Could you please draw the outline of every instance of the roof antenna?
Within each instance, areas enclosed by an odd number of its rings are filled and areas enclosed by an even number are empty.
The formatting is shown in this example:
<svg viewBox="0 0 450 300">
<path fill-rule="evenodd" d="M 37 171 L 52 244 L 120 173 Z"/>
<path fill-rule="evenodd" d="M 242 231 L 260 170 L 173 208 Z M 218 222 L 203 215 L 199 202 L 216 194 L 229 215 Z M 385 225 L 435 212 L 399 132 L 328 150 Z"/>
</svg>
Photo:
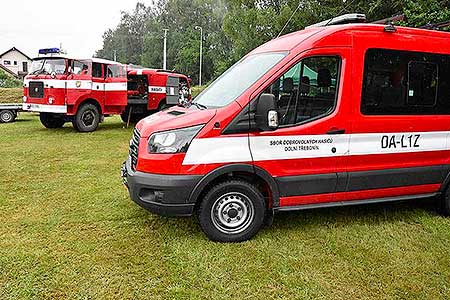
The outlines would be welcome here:
<svg viewBox="0 0 450 300">
<path fill-rule="evenodd" d="M 302 3 L 303 2 L 299 1 L 299 4 L 288 20 L 283 27 L 279 33 L 276 38 L 279 38 L 285 29 L 292 19 L 293 17 L 300 8 L 300 7 Z"/>
</svg>

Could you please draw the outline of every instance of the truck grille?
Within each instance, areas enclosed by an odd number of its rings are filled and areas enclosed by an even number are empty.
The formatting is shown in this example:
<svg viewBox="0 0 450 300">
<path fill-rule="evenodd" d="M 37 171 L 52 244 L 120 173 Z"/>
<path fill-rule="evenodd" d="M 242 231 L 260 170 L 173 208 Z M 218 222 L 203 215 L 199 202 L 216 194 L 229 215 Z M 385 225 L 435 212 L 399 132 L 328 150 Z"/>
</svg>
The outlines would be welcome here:
<svg viewBox="0 0 450 300">
<path fill-rule="evenodd" d="M 133 134 L 132 138 L 130 142 L 129 154 L 130 158 L 131 167 L 134 172 L 135 172 L 138 159 L 138 154 L 139 144 L 141 136 L 139 130 L 135 128 Z"/>
<path fill-rule="evenodd" d="M 43 98 L 44 96 L 44 84 L 43 82 L 35 81 L 31 81 L 29 84 L 29 97 L 34 98 Z"/>
</svg>

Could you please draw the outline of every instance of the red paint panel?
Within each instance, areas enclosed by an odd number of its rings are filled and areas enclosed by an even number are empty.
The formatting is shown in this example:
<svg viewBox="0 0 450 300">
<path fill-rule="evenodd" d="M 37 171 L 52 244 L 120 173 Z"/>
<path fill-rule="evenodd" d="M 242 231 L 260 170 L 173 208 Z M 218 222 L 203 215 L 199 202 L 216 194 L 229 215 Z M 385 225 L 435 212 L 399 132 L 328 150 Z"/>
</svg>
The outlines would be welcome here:
<svg viewBox="0 0 450 300">
<path fill-rule="evenodd" d="M 323 203 L 331 202 L 346 201 L 383 198 L 409 195 L 417 195 L 437 192 L 440 188 L 442 184 L 429 184 L 427 185 L 422 185 L 401 187 L 358 191 L 324 194 L 303 196 L 283 197 L 280 198 L 280 206 L 292 206 Z"/>
</svg>

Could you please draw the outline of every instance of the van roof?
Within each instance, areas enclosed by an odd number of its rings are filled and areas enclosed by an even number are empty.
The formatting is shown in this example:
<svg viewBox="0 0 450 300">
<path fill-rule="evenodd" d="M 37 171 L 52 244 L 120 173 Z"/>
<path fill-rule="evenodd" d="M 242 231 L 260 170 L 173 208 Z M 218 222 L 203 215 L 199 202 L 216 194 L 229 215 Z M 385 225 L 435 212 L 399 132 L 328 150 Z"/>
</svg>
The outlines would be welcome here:
<svg viewBox="0 0 450 300">
<path fill-rule="evenodd" d="M 309 27 L 299 31 L 287 34 L 278 38 L 272 40 L 262 45 L 251 52 L 253 54 L 266 52 L 291 51 L 302 43 L 308 41 L 309 43 L 313 43 L 319 41 L 324 38 L 343 31 L 350 32 L 354 34 L 358 34 L 358 32 L 379 32 L 380 35 L 385 34 L 404 34 L 431 37 L 450 38 L 450 33 L 448 32 L 424 29 L 399 26 L 395 26 L 397 31 L 394 33 L 385 33 L 384 28 L 388 25 L 365 23 L 355 23 L 353 24 L 333 25 L 321 27 Z"/>
</svg>

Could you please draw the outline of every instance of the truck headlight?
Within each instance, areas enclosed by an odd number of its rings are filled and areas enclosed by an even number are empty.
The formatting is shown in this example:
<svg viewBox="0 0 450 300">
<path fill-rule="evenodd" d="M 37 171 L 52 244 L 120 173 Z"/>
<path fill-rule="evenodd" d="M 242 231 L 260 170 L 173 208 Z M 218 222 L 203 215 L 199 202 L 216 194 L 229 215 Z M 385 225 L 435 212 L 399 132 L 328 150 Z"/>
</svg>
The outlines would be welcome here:
<svg viewBox="0 0 450 300">
<path fill-rule="evenodd" d="M 192 127 L 162 132 L 156 133 L 150 136 L 148 144 L 148 153 L 184 153 L 188 151 L 189 146 L 193 139 L 203 126 L 204 125 L 198 125 Z"/>
</svg>

